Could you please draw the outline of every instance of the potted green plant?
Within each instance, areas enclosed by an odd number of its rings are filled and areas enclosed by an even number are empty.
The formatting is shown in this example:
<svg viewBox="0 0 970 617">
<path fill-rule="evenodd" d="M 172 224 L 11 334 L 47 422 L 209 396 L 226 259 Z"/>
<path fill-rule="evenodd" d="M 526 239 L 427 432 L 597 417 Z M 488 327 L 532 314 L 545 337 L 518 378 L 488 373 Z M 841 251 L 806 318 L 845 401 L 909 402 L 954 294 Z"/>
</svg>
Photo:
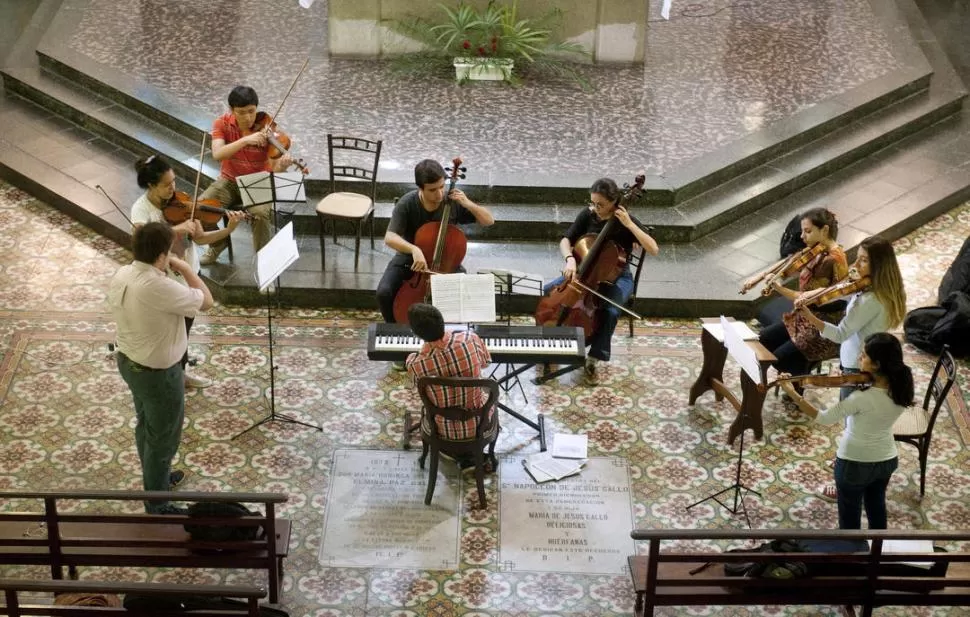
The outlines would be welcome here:
<svg viewBox="0 0 970 617">
<path fill-rule="evenodd" d="M 483 12 L 460 1 L 453 7 L 439 3 L 441 21 L 432 21 L 420 18 L 395 22 L 394 27 L 399 33 L 424 45 L 423 51 L 404 54 L 395 59 L 397 67 L 409 71 L 429 71 L 448 63 L 454 65 L 456 78 L 460 84 L 470 80 L 501 80 L 513 84 L 519 83 L 524 72 L 543 73 L 573 79 L 585 89 L 591 88 L 588 79 L 568 60 L 589 57 L 589 52 L 579 43 L 552 40 L 553 25 L 562 17 L 561 11 L 554 8 L 538 19 L 520 18 L 516 0 L 509 4 L 491 0 Z"/>
</svg>

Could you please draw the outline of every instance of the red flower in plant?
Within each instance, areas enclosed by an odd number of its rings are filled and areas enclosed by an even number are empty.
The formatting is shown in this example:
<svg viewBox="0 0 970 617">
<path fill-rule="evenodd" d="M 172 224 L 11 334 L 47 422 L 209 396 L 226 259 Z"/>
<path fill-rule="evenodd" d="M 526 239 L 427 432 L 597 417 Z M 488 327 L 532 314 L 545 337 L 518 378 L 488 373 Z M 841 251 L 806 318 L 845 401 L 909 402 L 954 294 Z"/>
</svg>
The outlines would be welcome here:
<svg viewBox="0 0 970 617">
<path fill-rule="evenodd" d="M 491 46 L 492 53 L 493 52 L 497 52 L 497 43 L 493 42 Z"/>
<path fill-rule="evenodd" d="M 479 46 L 477 51 L 479 55 L 484 56 L 486 52 L 484 47 L 480 46 Z"/>
<path fill-rule="evenodd" d="M 468 49 L 472 46 L 471 45 L 469 40 L 464 40 L 462 44 L 462 46 L 464 49 Z"/>
</svg>

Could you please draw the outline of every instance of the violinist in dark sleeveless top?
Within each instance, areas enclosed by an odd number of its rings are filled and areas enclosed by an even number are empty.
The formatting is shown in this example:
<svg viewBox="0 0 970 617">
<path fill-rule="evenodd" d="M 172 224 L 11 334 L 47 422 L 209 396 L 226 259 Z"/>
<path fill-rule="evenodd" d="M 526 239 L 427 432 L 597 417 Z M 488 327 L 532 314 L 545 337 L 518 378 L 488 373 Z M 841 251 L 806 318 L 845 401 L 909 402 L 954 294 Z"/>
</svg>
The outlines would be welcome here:
<svg viewBox="0 0 970 617">
<path fill-rule="evenodd" d="M 414 244 L 415 236 L 419 228 L 426 223 L 441 220 L 442 206 L 445 200 L 446 174 L 441 164 L 434 160 L 424 159 L 415 166 L 415 182 L 418 188 L 407 193 L 398 200 L 393 210 L 384 239 L 385 244 L 398 252 L 388 264 L 377 288 L 377 299 L 385 322 L 394 323 L 394 303 L 398 290 L 413 274 L 427 269 L 431 255 L 425 255 L 421 249 Z M 488 209 L 475 203 L 461 190 L 454 188 L 448 196 L 453 201 L 455 210 L 451 216 L 452 222 L 460 224 L 475 223 L 487 227 L 494 223 L 494 218 Z"/>
<path fill-rule="evenodd" d="M 609 178 L 602 178 L 594 182 L 590 190 L 590 204 L 579 213 L 559 244 L 559 251 L 564 260 L 561 276 L 545 285 L 544 293 L 548 295 L 550 291 L 576 276 L 577 261 L 572 250 L 575 244 L 583 235 L 599 233 L 614 215 L 621 225 L 614 227 L 611 239 L 630 255 L 634 244 L 639 244 L 648 255 L 655 256 L 660 252 L 655 240 L 645 231 L 642 223 L 618 205 L 621 192 L 615 181 Z M 597 320 L 601 325 L 587 342 L 590 346 L 585 367 L 585 375 L 588 383 L 593 384 L 597 383 L 596 368 L 598 361 L 609 361 L 611 354 L 611 339 L 618 321 L 620 310 L 611 305 L 607 304 L 598 310 Z M 627 265 L 614 284 L 599 290 L 622 306 L 629 298 L 633 290 L 633 277 Z"/>
</svg>

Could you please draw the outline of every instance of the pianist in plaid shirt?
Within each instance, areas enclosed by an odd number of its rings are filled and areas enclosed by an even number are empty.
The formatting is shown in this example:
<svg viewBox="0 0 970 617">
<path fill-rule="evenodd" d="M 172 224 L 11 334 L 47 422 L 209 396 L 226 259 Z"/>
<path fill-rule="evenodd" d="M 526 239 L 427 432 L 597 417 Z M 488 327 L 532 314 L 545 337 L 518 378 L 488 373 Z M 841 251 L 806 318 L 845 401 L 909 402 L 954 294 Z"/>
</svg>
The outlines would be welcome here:
<svg viewBox="0 0 970 617">
<path fill-rule="evenodd" d="M 413 332 L 425 342 L 420 351 L 409 356 L 406 361 L 406 369 L 415 385 L 420 377 L 466 377 L 479 378 L 482 370 L 491 363 L 490 355 L 482 340 L 473 332 L 458 331 L 446 332 L 443 316 L 437 308 L 428 304 L 419 303 L 411 306 L 408 312 L 409 323 Z M 460 407 L 464 408 L 482 406 L 487 394 L 480 388 L 435 387 L 431 388 L 430 395 L 435 404 L 441 407 Z M 439 418 L 438 432 L 447 439 L 458 441 L 474 438 L 477 427 L 477 416 L 465 422 L 445 421 Z M 458 461 L 464 469 L 469 462 Z M 494 406 L 489 412 L 489 419 L 494 413 Z"/>
</svg>

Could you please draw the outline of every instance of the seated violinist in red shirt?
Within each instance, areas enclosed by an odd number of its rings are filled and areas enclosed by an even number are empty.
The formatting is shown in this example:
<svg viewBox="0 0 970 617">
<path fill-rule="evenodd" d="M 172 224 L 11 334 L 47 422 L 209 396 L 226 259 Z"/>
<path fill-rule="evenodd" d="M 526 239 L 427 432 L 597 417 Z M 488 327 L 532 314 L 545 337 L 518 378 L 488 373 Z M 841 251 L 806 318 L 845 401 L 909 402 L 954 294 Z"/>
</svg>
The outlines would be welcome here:
<svg viewBox="0 0 970 617">
<path fill-rule="evenodd" d="M 257 118 L 259 98 L 254 89 L 248 86 L 236 86 L 227 97 L 230 110 L 214 121 L 212 131 L 212 153 L 214 159 L 221 162 L 221 175 L 202 194 L 201 199 L 217 199 L 225 209 L 239 210 L 243 202 L 236 181 L 237 176 L 263 171 L 284 172 L 294 164 L 292 157 L 287 152 L 277 159 L 269 159 L 269 127 L 261 130 L 254 126 Z M 270 239 L 272 210 L 269 204 L 247 208 L 251 217 L 254 250 L 260 250 Z M 210 245 L 199 261 L 204 265 L 215 263 L 219 255 L 227 246 L 226 240 Z"/>
</svg>

